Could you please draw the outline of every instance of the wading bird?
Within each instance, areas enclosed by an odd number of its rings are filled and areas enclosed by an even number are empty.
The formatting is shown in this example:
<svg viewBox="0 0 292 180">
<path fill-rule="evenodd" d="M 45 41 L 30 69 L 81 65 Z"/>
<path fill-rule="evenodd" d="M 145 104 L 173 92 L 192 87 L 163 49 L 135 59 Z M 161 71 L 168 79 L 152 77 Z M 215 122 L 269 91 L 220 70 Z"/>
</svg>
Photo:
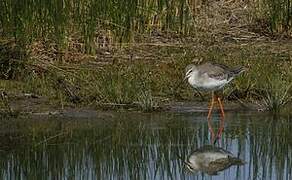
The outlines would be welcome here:
<svg viewBox="0 0 292 180">
<path fill-rule="evenodd" d="M 243 67 L 230 68 L 225 65 L 211 62 L 208 62 L 197 66 L 192 64 L 188 65 L 185 70 L 185 79 L 187 79 L 190 85 L 196 89 L 196 90 L 203 91 L 212 91 L 212 98 L 208 114 L 208 119 L 210 119 L 212 111 L 214 104 L 215 101 L 218 101 L 220 108 L 222 117 L 223 119 L 225 115 L 224 113 L 223 104 L 219 96 L 217 96 L 216 92 L 221 89 L 238 75 L 247 69 Z"/>
<path fill-rule="evenodd" d="M 245 164 L 245 161 L 242 160 L 236 157 L 230 152 L 222 148 L 217 147 L 209 145 L 206 145 L 202 147 L 197 149 L 192 153 L 189 156 L 185 162 L 186 167 L 192 172 L 196 173 L 196 172 L 200 171 L 206 173 L 210 175 L 217 175 L 219 171 L 222 171 L 234 165 L 238 165 L 237 166 Z"/>
</svg>

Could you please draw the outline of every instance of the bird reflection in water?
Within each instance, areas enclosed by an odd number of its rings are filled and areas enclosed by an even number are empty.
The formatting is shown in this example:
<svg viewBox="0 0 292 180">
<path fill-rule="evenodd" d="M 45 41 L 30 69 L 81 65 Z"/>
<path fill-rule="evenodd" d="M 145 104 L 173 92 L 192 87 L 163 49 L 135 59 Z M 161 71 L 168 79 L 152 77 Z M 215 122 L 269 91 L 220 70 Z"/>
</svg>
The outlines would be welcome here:
<svg viewBox="0 0 292 180">
<path fill-rule="evenodd" d="M 212 145 L 206 145 L 202 147 L 197 149 L 192 153 L 191 154 L 185 162 L 187 168 L 192 172 L 198 172 L 200 171 L 209 175 L 218 175 L 218 172 L 227 169 L 232 166 L 235 165 L 242 165 L 246 163 L 242 160 L 236 157 L 230 152 L 222 148 L 216 147 Z"/>
<path fill-rule="evenodd" d="M 221 117 L 221 118 L 218 131 L 217 130 L 216 138 L 215 136 L 215 132 L 213 128 L 211 119 L 209 117 L 208 120 L 208 128 L 210 132 L 211 138 L 211 144 L 214 144 L 215 145 L 221 137 L 224 129 L 224 123 L 225 125 L 224 118 L 225 117 Z"/>
<path fill-rule="evenodd" d="M 245 161 L 240 159 L 240 158 L 235 157 L 232 153 L 222 148 L 218 147 L 215 146 L 218 141 L 221 137 L 224 129 L 224 116 L 222 116 L 220 121 L 219 128 L 215 138 L 215 132 L 212 126 L 211 118 L 208 118 L 208 127 L 210 132 L 211 138 L 211 144 L 213 145 L 206 145 L 201 147 L 197 149 L 189 155 L 189 156 L 185 162 L 186 167 L 192 172 L 201 172 L 206 173 L 209 175 L 217 175 L 219 171 L 222 171 L 234 165 L 238 166 L 241 165 L 245 164 Z"/>
<path fill-rule="evenodd" d="M 212 126 L 212 123 L 210 118 L 208 118 L 208 126 L 211 136 L 211 144 L 213 145 L 206 145 L 201 147 L 197 149 L 192 153 L 189 156 L 185 162 L 187 168 L 192 172 L 198 172 L 200 171 L 209 175 L 217 175 L 219 171 L 222 171 L 234 165 L 242 165 L 246 163 L 242 160 L 236 157 L 230 152 L 222 148 L 218 147 L 215 146 L 216 142 L 221 138 L 224 128 L 224 116 L 222 116 L 220 121 L 219 128 L 216 135 L 216 139 L 215 136 L 215 132 Z"/>
</svg>

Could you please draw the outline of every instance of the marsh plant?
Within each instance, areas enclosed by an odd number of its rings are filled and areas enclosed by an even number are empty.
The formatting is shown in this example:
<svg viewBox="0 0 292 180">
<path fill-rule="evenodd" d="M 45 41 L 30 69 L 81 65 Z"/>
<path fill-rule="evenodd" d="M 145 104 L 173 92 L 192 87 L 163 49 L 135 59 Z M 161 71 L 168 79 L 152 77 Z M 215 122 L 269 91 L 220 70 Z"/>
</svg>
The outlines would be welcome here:
<svg viewBox="0 0 292 180">
<path fill-rule="evenodd" d="M 66 43 L 69 36 L 78 34 L 80 41 L 85 43 L 84 50 L 90 52 L 95 45 L 96 41 L 96 35 L 99 30 L 107 30 L 111 31 L 112 37 L 116 42 L 127 41 L 131 40 L 134 34 L 147 33 L 151 33 L 153 29 L 173 30 L 186 33 L 191 26 L 191 14 L 187 2 L 184 0 L 173 1 L 155 0 L 128 0 L 122 1 L 110 0 L 106 1 L 102 0 L 79 0 L 75 1 L 67 0 L 60 1 L 56 0 L 50 1 L 43 0 L 39 1 L 17 2 L 9 0 L 0 1 L 0 24 L 1 30 L 5 36 L 13 38 L 28 43 L 36 39 L 49 39 L 57 43 L 58 47 L 62 49 Z"/>
<path fill-rule="evenodd" d="M 128 71 L 123 69 L 123 68 L 116 66 L 112 66 L 112 68 L 107 68 L 99 74 L 99 80 L 96 82 L 98 83 L 97 87 L 99 95 L 102 101 L 106 103 L 124 104 L 128 104 L 131 103 L 137 91 L 137 84 L 135 84 L 135 82 L 134 77 L 129 74 Z"/>
<path fill-rule="evenodd" d="M 159 31 L 173 32 L 187 34 L 194 32 L 196 15 L 196 12 L 208 6 L 209 2 L 202 0 L 193 1 L 189 0 L 178 0 L 174 1 L 158 0 L 126 0 L 122 1 L 110 0 L 106 1 L 102 0 L 76 0 L 78 1 L 66 0 L 60 1 L 56 0 L 48 1 L 44 0 L 34 1 L 20 1 L 4 0 L 0 2 L 0 18 L 1 36 L 8 39 L 12 38 L 17 42 L 29 44 L 36 40 L 48 41 L 52 41 L 57 44 L 57 49 L 62 50 L 66 47 L 70 39 L 74 38 L 78 39 L 78 43 L 84 43 L 83 50 L 92 53 L 94 48 L 102 36 L 99 36 L 103 30 L 110 31 L 106 37 L 116 42 L 133 41 L 133 35 L 140 35 L 150 34 Z M 268 21 L 268 25 L 272 30 L 291 29 L 291 0 L 254 0 L 250 3 L 255 5 L 255 11 L 253 16 L 257 16 Z"/>
<path fill-rule="evenodd" d="M 289 33 L 289 29 L 291 34 L 292 32 L 291 33 L 292 19 L 292 1 L 290 0 L 276 0 L 278 1 L 272 0 L 263 0 L 259 2 L 262 3 L 263 3 L 263 9 L 262 9 L 265 13 L 267 17 L 268 25 L 269 26 L 271 31 L 274 32 L 283 32 L 285 31 Z"/>
<path fill-rule="evenodd" d="M 137 102 L 140 109 L 145 112 L 150 112 L 156 110 L 158 108 L 158 104 L 153 95 L 150 88 L 146 88 L 148 89 L 145 91 L 142 90 L 138 96 L 138 102 Z"/>
<path fill-rule="evenodd" d="M 26 52 L 24 48 L 18 44 L 14 42 L 4 41 L 2 42 L 0 37 L 0 79 L 14 79 L 18 77 L 20 75 L 24 68 L 24 64 L 28 57 Z M 1 32 L 1 27 L 0 30 Z"/>
<path fill-rule="evenodd" d="M 141 110 L 146 111 L 150 111 L 154 110 L 157 105 L 154 98 L 152 94 L 151 86 L 151 82 L 149 74 L 149 71 L 146 66 L 144 67 L 140 65 L 129 66 L 121 65 L 111 65 L 113 66 L 108 66 L 98 73 L 92 87 L 92 91 L 94 91 L 93 96 L 95 96 L 98 104 L 111 104 L 114 106 L 120 106 L 124 107 L 131 106 L 138 106 Z"/>
<path fill-rule="evenodd" d="M 292 83 L 290 83 L 282 79 L 280 75 L 274 75 L 276 76 L 268 77 L 266 82 L 263 86 L 263 90 L 261 95 L 262 99 L 262 106 L 266 109 L 273 112 L 277 113 L 281 111 L 282 108 L 288 103 L 292 100 L 291 92 L 290 94 L 289 92 L 291 89 Z"/>
<path fill-rule="evenodd" d="M 12 110 L 9 103 L 10 103 L 8 97 L 7 93 L 5 91 L 1 90 L 0 91 L 0 110 L 2 110 L 5 114 L 5 112 L 9 114 L 11 113 L 11 115 L 13 111 Z"/>
</svg>

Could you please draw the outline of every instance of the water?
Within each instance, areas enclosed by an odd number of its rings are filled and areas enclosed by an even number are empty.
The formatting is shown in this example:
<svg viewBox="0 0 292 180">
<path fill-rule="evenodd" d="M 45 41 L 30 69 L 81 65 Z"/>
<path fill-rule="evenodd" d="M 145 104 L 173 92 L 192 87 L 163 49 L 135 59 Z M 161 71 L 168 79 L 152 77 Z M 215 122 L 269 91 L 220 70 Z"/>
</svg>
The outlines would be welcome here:
<svg viewBox="0 0 292 180">
<path fill-rule="evenodd" d="M 245 161 L 245 165 L 237 166 L 232 166 L 220 172 L 216 175 L 209 175 L 203 172 L 192 173 L 186 167 L 185 162 L 192 152 L 202 146 L 210 144 L 211 138 L 205 113 L 155 113 L 151 114 L 135 113 L 99 113 L 95 116 L 69 116 L 61 118 L 39 116 L 34 118 L 1 120 L 0 135 L 0 179 L 134 179 L 156 179 L 160 180 L 167 179 L 246 179 L 292 179 L 292 154 L 291 150 L 292 142 L 292 124 L 289 116 L 274 117 L 263 113 L 245 113 L 228 112 L 225 121 L 225 128 L 221 137 L 216 144 L 216 147 L 220 147 L 230 152 L 235 156 Z M 213 116 L 213 126 L 215 133 L 219 127 L 219 117 Z"/>
</svg>

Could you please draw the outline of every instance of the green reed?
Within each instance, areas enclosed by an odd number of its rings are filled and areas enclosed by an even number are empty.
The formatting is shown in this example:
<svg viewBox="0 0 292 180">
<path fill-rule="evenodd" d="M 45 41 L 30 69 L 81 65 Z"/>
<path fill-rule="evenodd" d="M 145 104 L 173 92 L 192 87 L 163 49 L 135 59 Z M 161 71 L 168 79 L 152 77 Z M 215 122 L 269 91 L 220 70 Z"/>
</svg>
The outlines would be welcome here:
<svg viewBox="0 0 292 180">
<path fill-rule="evenodd" d="M 149 67 L 140 65 L 128 66 L 123 65 L 119 65 L 113 65 L 105 68 L 99 75 L 95 81 L 94 90 L 92 90 L 96 92 L 97 99 L 97 103 L 112 103 L 117 105 L 121 104 L 138 106 L 141 110 L 146 111 L 153 111 L 157 106 L 157 102 L 154 97 L 152 87 L 151 89 L 152 83 L 151 75 Z"/>
<path fill-rule="evenodd" d="M 281 0 L 275 1 L 271 0 L 267 0 L 269 16 L 270 26 L 272 30 L 281 32 L 284 31 L 288 31 L 290 28 L 291 30 L 292 22 L 292 1 L 290 0 Z"/>
<path fill-rule="evenodd" d="M 41 0 L 33 1 L 17 1 L 5 0 L 0 2 L 0 20 L 2 36 L 7 37 L 12 37 L 18 41 L 29 42 L 36 39 L 51 40 L 61 47 L 70 38 L 75 34 L 80 41 L 86 44 L 86 51 L 90 52 L 96 42 L 96 33 L 101 30 L 109 30 L 116 41 L 130 41 L 133 34 L 145 33 L 151 33 L 154 29 L 166 30 L 170 30 L 182 32 L 186 32 L 191 25 L 188 21 L 190 20 L 188 5 L 185 0 L 173 1 L 151 0 L 133 0 L 119 1 L 87 0 L 83 1 L 75 0 L 74 1 L 68 0 L 60 1 L 56 0 L 50 1 Z"/>
<path fill-rule="evenodd" d="M 263 99 L 263 106 L 270 111 L 277 113 L 278 111 L 279 113 L 282 108 L 282 107 L 289 103 L 292 99 L 291 92 L 291 88 L 292 84 L 284 80 L 280 76 L 275 74 L 273 77 L 269 77 L 266 82 L 263 86 L 263 92 L 261 95 Z"/>
<path fill-rule="evenodd" d="M 292 21 L 292 1 L 290 0 L 276 0 L 278 1 L 272 0 L 261 0 L 257 2 L 258 7 L 257 9 L 257 13 L 261 13 L 261 19 L 262 17 L 266 21 L 268 26 L 272 32 L 276 32 L 280 33 L 285 32 L 291 33 Z"/>
<path fill-rule="evenodd" d="M 25 66 L 24 65 L 24 61 L 28 58 L 27 54 L 21 45 L 13 43 L 14 42 L 1 41 L 1 38 L 0 41 L 0 79 L 16 79 L 18 76 L 23 70 Z"/>
<path fill-rule="evenodd" d="M 68 40 L 77 39 L 79 43 L 85 43 L 84 51 L 94 53 L 94 47 L 99 43 L 98 40 L 101 36 L 106 36 L 116 42 L 133 41 L 134 35 L 144 37 L 145 34 L 150 34 L 157 31 L 172 31 L 178 33 L 188 34 L 194 30 L 192 6 L 192 2 L 184 0 L 171 1 L 159 0 L 131 0 L 119 1 L 111 0 L 107 1 L 101 0 L 65 0 L 61 1 L 55 0 L 50 1 L 42 0 L 17 1 L 7 0 L 0 1 L 0 16 L 1 38 L 11 38 L 20 43 L 28 44 L 34 40 L 53 41 L 62 50 L 67 47 Z M 282 31 L 291 29 L 291 12 L 292 4 L 291 0 L 281 0 L 277 1 L 271 0 L 259 0 L 255 14 L 261 14 L 268 20 L 270 28 L 274 31 Z M 105 34 L 104 31 L 110 31 Z"/>
</svg>

